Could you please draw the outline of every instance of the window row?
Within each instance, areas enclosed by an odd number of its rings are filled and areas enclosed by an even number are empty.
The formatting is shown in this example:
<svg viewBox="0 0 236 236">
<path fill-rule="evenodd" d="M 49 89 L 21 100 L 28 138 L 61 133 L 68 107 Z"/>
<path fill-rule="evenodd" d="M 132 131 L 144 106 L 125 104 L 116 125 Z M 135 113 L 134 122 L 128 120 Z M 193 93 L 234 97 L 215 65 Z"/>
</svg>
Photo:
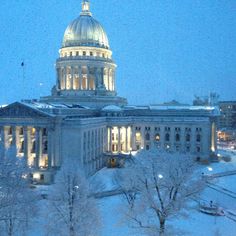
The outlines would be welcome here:
<svg viewBox="0 0 236 236">
<path fill-rule="evenodd" d="M 136 132 L 135 136 L 136 142 L 141 142 L 142 137 L 141 132 Z M 157 134 L 155 134 L 154 139 L 157 143 L 158 142 L 161 140 L 161 136 L 158 132 Z M 181 136 L 178 132 L 176 135 L 175 133 L 175 140 L 176 142 L 180 142 L 181 140 Z M 191 136 L 190 134 L 186 134 L 184 139 L 186 142 L 190 142 L 191 140 Z M 166 133 L 164 139 L 167 142 L 169 142 L 171 137 L 170 134 L 171 133 Z M 197 142 L 201 142 L 201 135 L 199 134 L 198 133 L 195 137 L 195 141 Z M 145 135 L 145 139 L 146 141 L 150 141 L 151 138 L 149 133 L 146 133 Z"/>
<path fill-rule="evenodd" d="M 61 57 L 71 57 L 86 56 L 96 57 L 109 58 L 108 54 L 95 52 L 91 51 L 78 51 L 72 52 L 73 51 L 69 52 L 61 53 Z"/>
</svg>

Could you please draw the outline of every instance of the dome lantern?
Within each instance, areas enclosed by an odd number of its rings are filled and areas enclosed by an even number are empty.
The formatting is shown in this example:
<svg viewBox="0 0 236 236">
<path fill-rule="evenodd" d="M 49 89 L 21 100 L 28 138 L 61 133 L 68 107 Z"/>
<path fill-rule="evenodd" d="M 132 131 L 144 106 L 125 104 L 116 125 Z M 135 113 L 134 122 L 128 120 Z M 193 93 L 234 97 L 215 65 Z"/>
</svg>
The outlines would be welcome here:
<svg viewBox="0 0 236 236">
<path fill-rule="evenodd" d="M 82 10 L 81 15 L 90 15 L 91 16 L 92 15 L 90 11 L 90 4 L 89 0 L 83 0 L 82 3 Z"/>
</svg>

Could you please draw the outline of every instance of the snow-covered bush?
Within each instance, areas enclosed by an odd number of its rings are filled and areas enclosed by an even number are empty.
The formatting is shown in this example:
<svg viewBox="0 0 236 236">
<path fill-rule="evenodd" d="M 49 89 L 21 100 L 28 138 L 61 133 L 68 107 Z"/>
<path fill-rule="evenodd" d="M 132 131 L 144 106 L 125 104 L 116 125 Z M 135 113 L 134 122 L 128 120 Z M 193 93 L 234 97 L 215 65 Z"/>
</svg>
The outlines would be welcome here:
<svg viewBox="0 0 236 236">
<path fill-rule="evenodd" d="M 24 158 L 17 158 L 15 154 L 15 147 L 11 147 L 6 153 L 6 156 L 1 157 L 0 164 L 0 229 L 1 235 L 9 235 L 7 236 L 16 235 L 24 235 L 30 225 L 31 220 L 35 214 L 37 209 L 36 207 L 36 203 L 38 199 L 34 192 L 30 187 L 28 175 L 29 175 L 29 170 L 27 166 L 26 162 Z"/>
<path fill-rule="evenodd" d="M 55 183 L 51 188 L 48 198 L 49 202 L 48 225 L 48 235 L 53 236 L 51 235 L 85 236 L 90 236 L 99 235 L 99 226 L 100 224 L 99 219 L 100 219 L 98 210 L 94 199 L 90 195 L 89 189 L 89 185 L 87 181 L 82 172 L 78 166 L 78 162 L 71 160 L 67 160 L 62 166 L 60 171 L 56 174 Z"/>
</svg>

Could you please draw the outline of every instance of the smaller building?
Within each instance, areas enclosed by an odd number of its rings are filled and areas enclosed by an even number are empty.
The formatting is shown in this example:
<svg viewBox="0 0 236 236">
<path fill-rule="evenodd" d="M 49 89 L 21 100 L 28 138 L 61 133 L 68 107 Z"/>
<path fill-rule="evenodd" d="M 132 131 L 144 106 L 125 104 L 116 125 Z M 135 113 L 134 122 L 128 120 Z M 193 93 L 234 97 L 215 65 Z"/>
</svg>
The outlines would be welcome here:
<svg viewBox="0 0 236 236">
<path fill-rule="evenodd" d="M 219 118 L 218 126 L 221 130 L 223 128 L 231 130 L 234 129 L 236 129 L 236 101 L 220 101 L 219 104 L 220 112 L 221 114 Z"/>
</svg>

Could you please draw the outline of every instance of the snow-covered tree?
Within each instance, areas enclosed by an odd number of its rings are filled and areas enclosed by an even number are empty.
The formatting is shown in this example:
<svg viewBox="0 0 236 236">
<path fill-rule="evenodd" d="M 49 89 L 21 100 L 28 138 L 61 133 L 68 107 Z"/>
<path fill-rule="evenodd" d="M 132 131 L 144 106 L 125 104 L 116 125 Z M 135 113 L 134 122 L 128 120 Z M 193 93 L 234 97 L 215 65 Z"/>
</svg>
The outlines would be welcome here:
<svg viewBox="0 0 236 236">
<path fill-rule="evenodd" d="M 49 194 L 49 203 L 48 226 L 48 233 L 50 236 L 52 235 L 85 236 L 90 236 L 99 235 L 99 230 L 100 220 L 98 209 L 95 203 L 95 200 L 90 196 L 89 185 L 81 170 L 78 167 L 78 162 L 71 160 L 67 160 L 62 166 L 60 170 L 57 174 L 55 180 L 55 184 L 51 187 L 51 191 Z"/>
<path fill-rule="evenodd" d="M 159 153 L 155 150 L 148 151 L 142 151 L 134 158 L 133 163 L 118 171 L 117 180 L 124 194 L 126 201 L 128 204 L 127 211 L 125 211 L 126 216 L 131 220 L 133 226 L 141 228 L 144 231 L 145 235 L 164 235 L 168 230 L 165 229 L 166 221 L 177 214 L 185 205 L 185 204 L 189 198 L 201 190 L 204 186 L 204 181 L 201 177 L 201 175 L 194 174 L 197 168 L 197 164 L 191 156 L 176 154 L 164 153 Z"/>
<path fill-rule="evenodd" d="M 12 147 L 7 150 L 5 157 L 1 157 L 0 164 L 0 225 L 1 235 L 6 235 L 10 236 L 16 234 L 23 235 L 24 233 L 29 227 L 30 220 L 32 219 L 36 212 L 36 205 L 37 197 L 33 190 L 30 187 L 28 175 L 29 175 L 29 171 L 26 163 L 24 158 L 17 158 L 15 154 L 15 147 Z"/>
</svg>

